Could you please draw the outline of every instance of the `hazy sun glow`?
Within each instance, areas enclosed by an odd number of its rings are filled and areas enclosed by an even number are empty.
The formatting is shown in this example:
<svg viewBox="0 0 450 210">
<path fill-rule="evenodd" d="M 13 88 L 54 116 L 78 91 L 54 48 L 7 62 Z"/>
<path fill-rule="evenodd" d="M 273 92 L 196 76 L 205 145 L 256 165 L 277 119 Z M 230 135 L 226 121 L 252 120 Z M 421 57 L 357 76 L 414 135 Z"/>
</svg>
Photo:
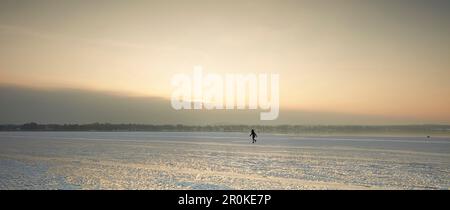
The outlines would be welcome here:
<svg viewBox="0 0 450 210">
<path fill-rule="evenodd" d="M 169 98 L 172 91 L 170 80 L 173 75 L 179 73 L 191 74 L 193 66 L 200 64 L 209 72 L 221 74 L 230 73 L 276 73 L 280 75 L 280 105 L 282 109 L 309 110 L 417 118 L 427 122 L 450 123 L 450 20 L 447 3 L 428 4 L 406 1 L 326 1 L 177 1 L 38 1 L 24 2 L 17 1 L 2 1 L 0 8 L 0 83 L 36 87 L 65 87 L 116 92 L 134 95 L 155 96 Z"/>
</svg>

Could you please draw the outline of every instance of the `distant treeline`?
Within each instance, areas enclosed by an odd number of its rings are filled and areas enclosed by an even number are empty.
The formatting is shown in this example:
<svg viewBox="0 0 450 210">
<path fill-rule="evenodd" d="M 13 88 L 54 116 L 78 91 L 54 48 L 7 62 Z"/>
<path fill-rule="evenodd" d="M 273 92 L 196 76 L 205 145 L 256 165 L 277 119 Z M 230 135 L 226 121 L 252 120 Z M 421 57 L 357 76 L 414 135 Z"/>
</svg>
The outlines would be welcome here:
<svg viewBox="0 0 450 210">
<path fill-rule="evenodd" d="M 0 125 L 0 131 L 174 131 L 197 132 L 249 132 L 249 130 L 254 129 L 258 132 L 288 134 L 317 135 L 362 134 L 396 134 L 401 135 L 405 134 L 422 135 L 439 135 L 450 136 L 450 125 L 394 125 L 376 126 L 350 125 L 346 126 L 342 125 L 208 125 L 204 126 L 184 125 L 158 125 L 136 124 L 117 124 L 103 123 L 81 124 L 38 124 L 33 122 L 20 125 Z"/>
</svg>

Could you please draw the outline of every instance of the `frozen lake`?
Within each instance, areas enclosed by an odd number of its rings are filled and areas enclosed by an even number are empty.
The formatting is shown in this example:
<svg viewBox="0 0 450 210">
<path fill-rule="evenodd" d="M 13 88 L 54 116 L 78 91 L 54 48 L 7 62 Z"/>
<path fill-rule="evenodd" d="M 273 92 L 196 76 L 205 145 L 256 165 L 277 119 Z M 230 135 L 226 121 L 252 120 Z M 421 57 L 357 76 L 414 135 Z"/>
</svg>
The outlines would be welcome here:
<svg viewBox="0 0 450 210">
<path fill-rule="evenodd" d="M 151 132 L 0 132 L 0 189 L 450 189 L 450 138 L 400 137 L 303 137 L 259 133 L 258 142 L 252 145 L 247 133 Z"/>
</svg>

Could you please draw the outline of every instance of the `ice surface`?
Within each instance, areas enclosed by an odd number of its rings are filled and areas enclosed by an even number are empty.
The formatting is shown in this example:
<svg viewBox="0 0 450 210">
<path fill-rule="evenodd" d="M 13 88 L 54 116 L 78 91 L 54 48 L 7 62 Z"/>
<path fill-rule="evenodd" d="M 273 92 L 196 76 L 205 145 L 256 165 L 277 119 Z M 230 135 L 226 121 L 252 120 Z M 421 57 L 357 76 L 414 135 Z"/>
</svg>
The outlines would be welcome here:
<svg viewBox="0 0 450 210">
<path fill-rule="evenodd" d="M 258 142 L 252 145 L 247 133 L 150 132 L 0 132 L 0 189 L 450 189 L 450 138 L 405 137 L 304 137 L 258 133 Z"/>
</svg>

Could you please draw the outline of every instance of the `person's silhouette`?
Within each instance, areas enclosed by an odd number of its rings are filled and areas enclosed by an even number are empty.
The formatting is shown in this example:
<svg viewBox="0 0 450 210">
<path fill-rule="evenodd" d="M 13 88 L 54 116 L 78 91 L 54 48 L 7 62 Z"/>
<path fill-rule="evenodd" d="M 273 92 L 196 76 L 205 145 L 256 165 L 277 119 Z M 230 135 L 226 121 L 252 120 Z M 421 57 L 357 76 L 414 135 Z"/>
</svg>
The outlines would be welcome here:
<svg viewBox="0 0 450 210">
<path fill-rule="evenodd" d="M 252 129 L 250 135 L 252 138 L 252 143 L 255 143 L 256 141 L 256 139 L 254 139 L 258 136 L 257 135 L 254 130 L 255 129 Z"/>
</svg>

